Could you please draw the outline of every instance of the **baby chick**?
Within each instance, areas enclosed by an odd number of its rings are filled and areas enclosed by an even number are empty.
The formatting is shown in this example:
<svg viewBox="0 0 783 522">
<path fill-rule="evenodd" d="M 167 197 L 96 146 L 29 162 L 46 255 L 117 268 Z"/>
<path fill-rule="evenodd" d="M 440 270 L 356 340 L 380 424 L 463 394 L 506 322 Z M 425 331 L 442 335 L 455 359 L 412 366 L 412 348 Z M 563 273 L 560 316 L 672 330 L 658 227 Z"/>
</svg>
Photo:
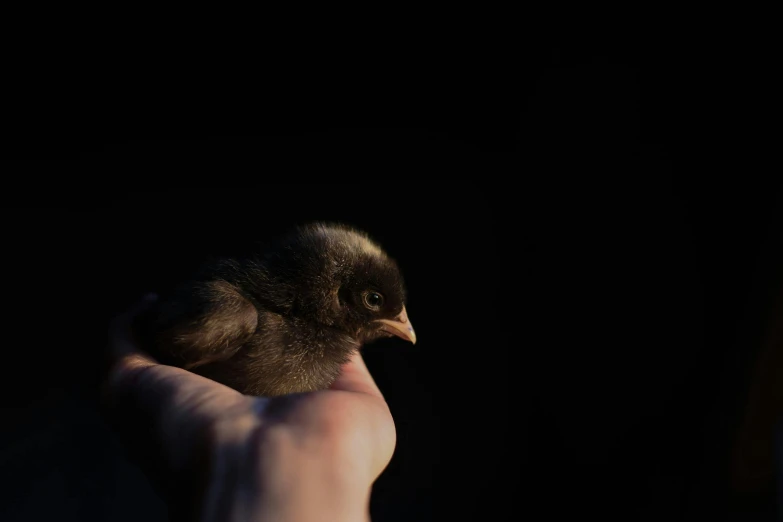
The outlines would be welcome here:
<svg viewBox="0 0 783 522">
<path fill-rule="evenodd" d="M 135 330 L 144 348 L 163 363 L 179 366 L 227 385 L 245 394 L 270 396 L 327 389 L 339 375 L 341 367 L 363 344 L 381 337 L 396 335 L 415 344 L 416 336 L 406 312 L 404 283 L 396 262 L 363 233 L 346 226 L 316 223 L 298 229 L 259 255 L 244 259 L 223 260 L 212 264 L 169 296 L 163 298 L 136 321 Z"/>
</svg>

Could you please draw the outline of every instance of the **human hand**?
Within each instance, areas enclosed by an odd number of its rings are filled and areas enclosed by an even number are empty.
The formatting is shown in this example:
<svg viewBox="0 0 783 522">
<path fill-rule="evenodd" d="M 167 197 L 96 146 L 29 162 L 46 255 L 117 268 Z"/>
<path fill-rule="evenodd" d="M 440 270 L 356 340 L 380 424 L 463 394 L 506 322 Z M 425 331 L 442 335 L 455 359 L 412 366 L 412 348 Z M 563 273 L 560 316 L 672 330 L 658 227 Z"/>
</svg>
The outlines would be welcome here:
<svg viewBox="0 0 783 522">
<path fill-rule="evenodd" d="M 172 519 L 210 521 L 274 520 L 283 522 L 368 520 L 371 486 L 392 458 L 397 434 L 387 405 L 358 351 L 344 367 L 341 375 L 329 390 L 270 398 L 248 396 L 180 368 L 162 365 L 151 359 L 133 341 L 130 327 L 133 317 L 152 302 L 150 297 L 113 321 L 109 333 L 109 361 L 104 390 L 106 412 L 131 454 L 165 497 Z"/>
</svg>

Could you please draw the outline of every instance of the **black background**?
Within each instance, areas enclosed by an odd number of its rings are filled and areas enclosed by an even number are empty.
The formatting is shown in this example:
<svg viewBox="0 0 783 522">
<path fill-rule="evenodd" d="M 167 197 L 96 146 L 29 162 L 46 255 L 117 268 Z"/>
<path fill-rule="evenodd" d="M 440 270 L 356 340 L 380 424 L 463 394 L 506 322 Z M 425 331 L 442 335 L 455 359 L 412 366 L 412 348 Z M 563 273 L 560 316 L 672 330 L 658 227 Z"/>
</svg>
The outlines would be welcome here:
<svg viewBox="0 0 783 522">
<path fill-rule="evenodd" d="M 24 188 L 6 191 L 4 207 L 7 297 L 0 479 L 3 485 L 2 520 L 165 520 L 165 510 L 138 471 L 127 460 L 94 408 L 107 320 L 146 292 L 165 289 L 206 257 L 247 252 L 259 240 L 308 220 L 340 220 L 368 230 L 401 263 L 410 291 L 408 310 L 420 340 L 415 347 L 390 339 L 368 347 L 365 358 L 390 404 L 399 432 L 394 461 L 375 486 L 372 507 L 374 520 L 508 519 L 557 520 L 576 515 L 622 520 L 773 520 L 773 497 L 766 491 L 747 497 L 731 494 L 729 455 L 742 415 L 748 378 L 781 282 L 780 190 L 778 181 L 739 173 L 720 178 L 706 155 L 693 165 L 680 158 L 715 136 L 692 124 L 693 74 L 656 55 L 557 51 L 530 55 L 524 81 L 486 73 L 484 85 L 469 92 L 438 91 L 404 100 L 394 96 L 373 100 L 363 115 L 379 126 L 331 127 L 333 113 L 316 119 L 303 98 L 283 105 L 278 98 L 237 96 L 191 110 L 158 98 L 156 119 L 143 99 L 133 95 L 86 137 L 47 137 L 15 149 L 19 160 L 48 155 L 76 161 L 29 164 L 36 173 L 15 176 Z M 725 154 L 715 142 L 711 154 Z"/>
</svg>

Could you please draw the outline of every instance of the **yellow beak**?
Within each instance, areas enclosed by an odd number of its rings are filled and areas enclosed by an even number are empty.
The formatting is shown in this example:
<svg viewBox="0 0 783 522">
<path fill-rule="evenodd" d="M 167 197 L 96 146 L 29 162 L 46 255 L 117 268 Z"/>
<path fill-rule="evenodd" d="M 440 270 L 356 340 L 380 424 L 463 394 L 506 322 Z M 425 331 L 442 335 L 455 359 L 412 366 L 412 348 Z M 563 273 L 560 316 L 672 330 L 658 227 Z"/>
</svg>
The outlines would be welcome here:
<svg viewBox="0 0 783 522">
<path fill-rule="evenodd" d="M 416 335 L 408 316 L 404 305 L 401 313 L 393 319 L 382 319 L 378 321 L 383 324 L 381 329 L 386 332 L 397 336 L 414 344 L 416 343 Z"/>
</svg>

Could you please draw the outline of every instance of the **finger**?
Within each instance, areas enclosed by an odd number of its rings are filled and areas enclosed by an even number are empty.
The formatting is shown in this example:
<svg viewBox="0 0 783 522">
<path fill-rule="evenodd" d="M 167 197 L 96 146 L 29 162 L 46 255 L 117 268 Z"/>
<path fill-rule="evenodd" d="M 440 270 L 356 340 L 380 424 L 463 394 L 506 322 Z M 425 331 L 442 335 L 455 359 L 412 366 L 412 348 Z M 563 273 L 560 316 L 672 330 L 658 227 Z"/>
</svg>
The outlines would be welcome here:
<svg viewBox="0 0 783 522">
<path fill-rule="evenodd" d="M 124 313 L 116 317 L 112 322 L 109 329 L 109 342 L 114 361 L 109 373 L 109 383 L 114 393 L 122 393 L 126 399 L 132 400 L 142 413 L 151 420 L 162 417 L 171 418 L 176 415 L 177 410 L 188 409 L 193 413 L 201 413 L 213 402 L 205 399 L 226 397 L 230 399 L 242 398 L 242 394 L 230 388 L 180 368 L 160 364 L 148 355 L 144 353 L 134 344 L 131 328 L 133 320 L 157 300 L 156 294 L 149 294 Z"/>
<path fill-rule="evenodd" d="M 109 330 L 109 357 L 111 361 L 103 391 L 103 406 L 108 419 L 116 430 L 133 460 L 143 469 L 157 490 L 176 505 L 198 507 L 200 503 L 192 501 L 193 494 L 203 490 L 208 479 L 211 427 L 220 416 L 231 416 L 232 408 L 240 409 L 246 398 L 236 391 L 210 380 L 179 368 L 159 364 L 140 350 L 133 340 L 132 325 L 135 318 L 146 310 L 156 299 L 154 295 L 149 295 L 112 321 Z M 182 502 L 175 501 L 183 495 L 187 498 Z"/>
<path fill-rule="evenodd" d="M 149 308 L 157 299 L 156 294 L 148 294 L 123 313 L 115 317 L 109 324 L 107 345 L 102 357 L 100 394 L 103 402 L 110 401 L 109 396 L 114 383 L 125 370 L 126 366 L 134 366 L 143 363 L 152 364 L 156 361 L 141 352 L 134 342 L 132 334 L 132 323 L 138 315 Z"/>
<path fill-rule="evenodd" d="M 144 427 L 161 426 L 159 436 L 169 439 L 171 434 L 187 429 L 189 424 L 198 424 L 200 420 L 217 415 L 227 403 L 239 400 L 241 394 L 225 386 L 182 369 L 170 366 L 162 365 L 140 350 L 133 340 L 131 326 L 135 318 L 150 307 L 157 298 L 154 294 L 149 294 L 113 320 L 109 329 L 109 348 L 111 364 L 108 370 L 104 388 L 104 401 L 112 417 L 132 418 L 133 422 L 124 424 Z"/>
<path fill-rule="evenodd" d="M 209 481 L 213 428 L 219 419 L 237 417 L 233 412 L 247 409 L 241 402 L 249 400 L 237 392 L 213 381 L 179 368 L 153 363 L 141 356 L 132 354 L 123 358 L 119 364 L 107 411 L 108 417 L 133 461 L 142 469 L 160 494 L 170 502 L 170 506 L 195 509 L 201 506 L 194 498 L 199 498 Z"/>
<path fill-rule="evenodd" d="M 204 428 L 216 419 L 230 415 L 232 409 L 245 406 L 250 400 L 231 388 L 179 368 L 153 363 L 141 356 L 131 355 L 122 359 L 117 368 L 112 384 L 110 409 L 113 417 L 122 419 L 122 430 L 129 434 L 138 431 L 142 432 L 144 437 L 151 437 L 170 459 L 168 463 L 173 469 L 179 466 L 190 449 L 190 442 L 200 437 Z"/>
<path fill-rule="evenodd" d="M 122 370 L 115 382 L 115 390 L 123 395 L 125 399 L 132 402 L 137 412 L 152 421 L 174 422 L 178 420 L 193 417 L 217 417 L 230 403 L 239 402 L 244 399 L 243 395 L 228 387 L 180 368 L 152 363 L 142 357 L 129 356 L 120 363 Z"/>
<path fill-rule="evenodd" d="M 383 399 L 383 396 L 367 367 L 360 352 L 356 351 L 351 358 L 348 363 L 343 365 L 340 375 L 330 388 L 334 390 L 348 391 L 370 395 Z"/>
</svg>

